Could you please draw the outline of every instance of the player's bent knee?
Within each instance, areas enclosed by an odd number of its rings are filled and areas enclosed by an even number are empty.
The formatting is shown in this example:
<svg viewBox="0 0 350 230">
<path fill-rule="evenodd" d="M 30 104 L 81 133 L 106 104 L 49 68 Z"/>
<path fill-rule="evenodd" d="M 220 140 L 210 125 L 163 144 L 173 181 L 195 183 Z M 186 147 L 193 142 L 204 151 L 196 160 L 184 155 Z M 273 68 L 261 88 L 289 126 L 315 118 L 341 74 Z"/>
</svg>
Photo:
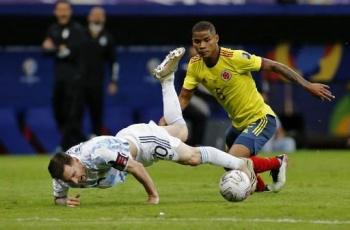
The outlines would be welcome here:
<svg viewBox="0 0 350 230">
<path fill-rule="evenodd" d="M 181 131 L 180 140 L 184 142 L 188 139 L 188 130 L 186 125 L 185 127 L 187 128 L 183 128 Z"/>
<path fill-rule="evenodd" d="M 186 125 L 187 124 L 176 124 L 178 125 L 174 125 L 164 126 L 164 127 L 170 135 L 179 139 L 183 142 L 185 142 L 187 140 L 188 136 L 188 129 Z"/>
<path fill-rule="evenodd" d="M 178 138 L 183 142 L 185 142 L 187 140 L 188 136 L 188 130 L 186 125 L 180 125 L 176 126 L 176 134 L 172 136 L 174 136 Z"/>
</svg>

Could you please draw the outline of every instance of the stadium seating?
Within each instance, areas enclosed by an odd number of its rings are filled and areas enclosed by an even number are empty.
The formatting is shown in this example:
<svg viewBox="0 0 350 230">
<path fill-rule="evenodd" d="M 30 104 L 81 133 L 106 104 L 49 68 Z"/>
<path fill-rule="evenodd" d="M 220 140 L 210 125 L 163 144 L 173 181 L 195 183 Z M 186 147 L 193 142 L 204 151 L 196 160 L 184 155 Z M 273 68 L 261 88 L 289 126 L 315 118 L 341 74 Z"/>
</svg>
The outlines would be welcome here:
<svg viewBox="0 0 350 230">
<path fill-rule="evenodd" d="M 14 154 L 30 154 L 35 152 L 31 145 L 27 142 L 26 141 L 20 131 L 17 123 L 16 116 L 14 111 L 10 109 L 6 109 L 2 108 L 1 110 L 0 108 L 0 141 L 4 146 L 5 147 L 7 152 Z"/>
<path fill-rule="evenodd" d="M 52 152 L 59 146 L 60 135 L 57 129 L 54 119 L 52 111 L 50 107 L 40 107 L 28 109 L 25 120 L 26 123 L 40 143 L 47 152 Z"/>
</svg>

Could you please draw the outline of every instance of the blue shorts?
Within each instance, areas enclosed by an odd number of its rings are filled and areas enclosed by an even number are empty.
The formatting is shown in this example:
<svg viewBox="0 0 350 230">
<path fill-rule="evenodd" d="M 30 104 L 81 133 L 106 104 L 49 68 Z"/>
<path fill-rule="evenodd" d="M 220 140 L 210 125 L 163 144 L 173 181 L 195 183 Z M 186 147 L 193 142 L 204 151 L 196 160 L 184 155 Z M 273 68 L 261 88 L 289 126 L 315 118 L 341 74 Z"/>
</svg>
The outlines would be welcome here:
<svg viewBox="0 0 350 230">
<path fill-rule="evenodd" d="M 276 118 L 271 115 L 267 115 L 256 121 L 248 125 L 247 128 L 242 131 L 240 131 L 231 126 L 231 127 L 227 129 L 226 134 L 226 145 L 230 148 L 234 144 L 240 144 L 246 146 L 250 151 L 252 155 L 256 155 L 262 148 L 265 144 L 274 134 L 276 130 Z"/>
</svg>

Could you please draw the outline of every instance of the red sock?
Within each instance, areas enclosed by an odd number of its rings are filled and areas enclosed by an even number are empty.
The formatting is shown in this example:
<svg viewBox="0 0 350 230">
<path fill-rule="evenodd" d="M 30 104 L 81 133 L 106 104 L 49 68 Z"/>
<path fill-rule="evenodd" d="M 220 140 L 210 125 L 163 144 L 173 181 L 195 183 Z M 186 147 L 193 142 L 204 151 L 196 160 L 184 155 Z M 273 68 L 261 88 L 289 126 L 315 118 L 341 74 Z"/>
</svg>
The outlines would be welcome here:
<svg viewBox="0 0 350 230">
<path fill-rule="evenodd" d="M 259 192 L 263 192 L 265 189 L 265 184 L 263 180 L 260 175 L 256 174 L 257 179 L 257 183 L 256 190 L 254 191 Z"/>
<path fill-rule="evenodd" d="M 249 158 L 253 161 L 254 167 L 254 171 L 257 173 L 259 173 L 272 170 L 274 169 L 278 169 L 280 166 L 280 162 L 276 157 L 272 157 L 266 158 L 268 157 L 262 157 L 252 156 Z"/>
</svg>

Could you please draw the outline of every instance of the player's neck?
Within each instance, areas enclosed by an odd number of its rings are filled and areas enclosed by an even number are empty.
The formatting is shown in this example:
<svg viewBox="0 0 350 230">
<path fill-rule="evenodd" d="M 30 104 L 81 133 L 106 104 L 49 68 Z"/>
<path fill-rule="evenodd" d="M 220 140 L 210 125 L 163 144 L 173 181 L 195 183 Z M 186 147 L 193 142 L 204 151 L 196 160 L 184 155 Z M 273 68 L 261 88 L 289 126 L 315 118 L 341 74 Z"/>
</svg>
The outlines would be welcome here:
<svg viewBox="0 0 350 230">
<path fill-rule="evenodd" d="M 211 68 L 215 66 L 217 63 L 219 59 L 220 53 L 220 49 L 222 48 L 218 46 L 213 55 L 207 58 L 203 58 L 204 61 L 207 67 Z"/>
</svg>

